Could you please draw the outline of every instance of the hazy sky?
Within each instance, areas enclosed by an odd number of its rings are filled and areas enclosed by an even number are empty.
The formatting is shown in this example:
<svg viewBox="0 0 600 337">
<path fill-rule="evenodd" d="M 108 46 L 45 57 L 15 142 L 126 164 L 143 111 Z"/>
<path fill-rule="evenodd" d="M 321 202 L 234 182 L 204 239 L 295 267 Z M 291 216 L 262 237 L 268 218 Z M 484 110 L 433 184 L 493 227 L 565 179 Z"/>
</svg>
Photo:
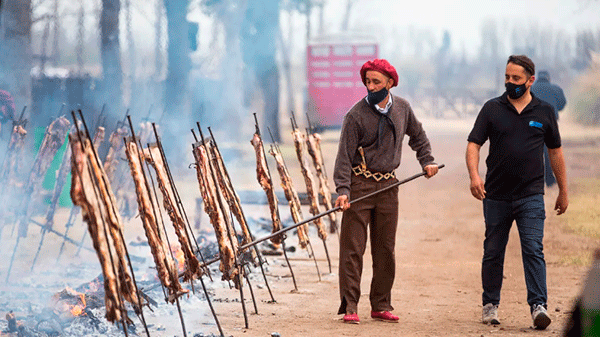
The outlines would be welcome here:
<svg viewBox="0 0 600 337">
<path fill-rule="evenodd" d="M 440 36 L 443 30 L 447 29 L 452 33 L 453 43 L 455 48 L 464 44 L 468 52 L 472 53 L 480 43 L 480 28 L 483 20 L 494 17 L 498 22 L 499 29 L 507 26 L 522 25 L 525 29 L 532 23 L 536 23 L 542 28 L 550 25 L 557 29 L 565 29 L 569 34 L 585 28 L 591 28 L 596 32 L 600 31 L 600 0 L 460 0 L 430 1 L 424 0 L 410 1 L 388 0 L 359 0 L 353 9 L 351 16 L 352 23 L 362 20 L 369 24 L 377 22 L 404 27 L 411 25 L 423 28 L 431 27 L 434 32 Z M 328 0 L 325 9 L 326 23 L 335 28 L 340 26 L 341 15 L 331 15 L 335 13 L 344 13 L 346 0 Z M 380 39 L 388 37 L 380 36 Z"/>
</svg>

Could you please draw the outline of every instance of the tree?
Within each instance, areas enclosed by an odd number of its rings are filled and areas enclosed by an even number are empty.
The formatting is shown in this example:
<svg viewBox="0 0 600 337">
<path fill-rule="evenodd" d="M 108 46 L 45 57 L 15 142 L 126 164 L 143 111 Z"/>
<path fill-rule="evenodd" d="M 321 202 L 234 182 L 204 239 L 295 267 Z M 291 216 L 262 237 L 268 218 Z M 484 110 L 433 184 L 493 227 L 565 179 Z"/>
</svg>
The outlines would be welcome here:
<svg viewBox="0 0 600 337">
<path fill-rule="evenodd" d="M 102 92 L 105 94 L 103 102 L 97 102 L 101 105 L 105 103 L 111 103 L 106 105 L 106 113 L 114 119 L 121 118 L 123 112 L 122 101 L 122 87 L 123 83 L 121 61 L 120 43 L 119 34 L 119 24 L 120 0 L 102 0 L 102 7 L 100 21 L 102 72 L 103 70 Z"/>
<path fill-rule="evenodd" d="M 31 27 L 32 23 L 31 14 L 31 0 L 1 0 L 1 7 L 0 46 L 0 81 L 7 83 L 8 87 L 15 100 L 18 104 L 26 105 L 30 98 L 31 88 L 31 83 L 30 76 L 32 65 L 31 38 Z"/>
<path fill-rule="evenodd" d="M 581 71 L 589 67 L 591 63 L 591 58 L 592 52 L 600 50 L 600 35 L 597 40 L 593 32 L 590 30 L 585 30 L 577 33 L 576 38 L 575 53 L 574 68 L 579 71 Z"/>
<path fill-rule="evenodd" d="M 220 73 L 222 78 L 222 87 L 221 91 L 227 93 L 227 99 L 212 103 L 219 105 L 224 114 L 211 120 L 223 123 L 227 123 L 231 126 L 228 130 L 228 137 L 238 141 L 242 138 L 251 135 L 246 135 L 242 132 L 243 125 L 251 122 L 251 118 L 243 104 L 244 90 L 245 87 L 243 75 L 244 65 L 241 47 L 241 35 L 242 23 L 244 19 L 248 2 L 247 0 L 215 0 L 203 3 L 207 10 L 221 23 L 224 30 L 224 40 L 226 53 L 225 58 L 221 63 Z"/>
<path fill-rule="evenodd" d="M 495 20 L 491 19 L 484 22 L 481 28 L 481 38 L 482 42 L 480 48 L 480 57 L 479 57 L 481 69 L 487 74 L 495 74 L 494 85 L 496 91 L 500 91 L 500 86 L 502 82 L 502 73 L 501 62 L 499 54 L 500 50 L 500 41 L 498 35 L 497 24 Z"/>
<path fill-rule="evenodd" d="M 168 27 L 167 32 L 168 37 L 167 56 L 168 63 L 167 68 L 167 76 L 165 86 L 165 115 L 168 116 L 188 116 L 185 110 L 186 104 L 186 95 L 189 72 L 191 68 L 191 62 L 189 56 L 190 50 L 188 36 L 188 23 L 186 19 L 188 4 L 188 0 L 164 0 Z"/>
<path fill-rule="evenodd" d="M 279 122 L 279 72 L 275 58 L 276 52 L 276 38 L 279 28 L 279 8 L 280 0 L 254 0 L 251 5 L 246 8 L 244 21 L 242 25 L 242 31 L 241 40 L 243 60 L 248 69 L 253 75 L 262 93 L 264 104 L 263 124 L 268 127 L 273 131 L 273 135 L 276 141 L 280 141 Z"/>
<path fill-rule="evenodd" d="M 341 30 L 344 32 L 348 31 L 349 27 L 349 23 L 350 17 L 352 10 L 353 5 L 358 1 L 356 0 L 346 0 L 346 5 L 345 12 L 342 23 Z"/>
</svg>

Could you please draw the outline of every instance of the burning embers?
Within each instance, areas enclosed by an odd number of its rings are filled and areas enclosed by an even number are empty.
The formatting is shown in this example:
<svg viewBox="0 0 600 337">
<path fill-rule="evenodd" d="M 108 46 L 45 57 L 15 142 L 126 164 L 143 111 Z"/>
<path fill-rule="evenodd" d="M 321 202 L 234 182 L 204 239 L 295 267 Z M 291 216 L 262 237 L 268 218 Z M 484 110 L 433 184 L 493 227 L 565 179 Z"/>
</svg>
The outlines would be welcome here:
<svg viewBox="0 0 600 337">
<path fill-rule="evenodd" d="M 185 257 L 184 253 L 179 244 L 172 244 L 170 248 L 175 260 L 177 263 L 177 268 L 180 273 L 184 271 L 185 269 Z"/>
<path fill-rule="evenodd" d="M 62 316 L 70 314 L 73 317 L 81 316 L 86 314 L 86 295 L 82 293 L 76 291 L 69 287 L 64 288 L 66 289 L 59 293 L 55 294 L 54 298 L 55 302 L 55 312 Z"/>
</svg>

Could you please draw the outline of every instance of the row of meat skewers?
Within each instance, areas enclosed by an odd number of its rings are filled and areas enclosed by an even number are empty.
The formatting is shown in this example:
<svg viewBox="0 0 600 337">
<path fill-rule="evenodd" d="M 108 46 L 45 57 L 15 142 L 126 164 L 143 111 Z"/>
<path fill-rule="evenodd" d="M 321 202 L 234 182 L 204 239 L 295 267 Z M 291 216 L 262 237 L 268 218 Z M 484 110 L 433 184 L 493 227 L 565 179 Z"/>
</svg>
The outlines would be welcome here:
<svg viewBox="0 0 600 337">
<path fill-rule="evenodd" d="M 184 282 L 202 278 L 208 271 L 207 264 L 219 260 L 223 280 L 232 281 L 242 296 L 243 277 L 249 282 L 244 266 L 247 260 L 262 268 L 263 261 L 243 212 L 240 199 L 234 188 L 213 135 L 209 139 L 203 137 L 200 126 L 201 137 L 193 146 L 196 172 L 205 210 L 214 229 L 219 248 L 219 258 L 207 262 L 201 255 L 179 196 L 154 124 L 155 143 L 150 144 L 147 136 L 136 137 L 130 120 L 130 131 L 122 124 L 111 134 L 108 154 L 103 164 L 96 151 L 104 136 L 104 128 L 98 124 L 95 135 L 91 138 L 81 112 L 79 121 L 73 112 L 74 126 L 64 117 L 60 117 L 49 126 L 35 161 L 26 188 L 30 196 L 36 196 L 41 185 L 39 181 L 44 175 L 70 128 L 69 145 L 57 174 L 57 181 L 42 230 L 41 248 L 44 234 L 52 229 L 56 201 L 64 185 L 69 166 L 72 174 L 71 197 L 74 205 L 70 219 L 80 208 L 102 268 L 104 279 L 106 318 L 111 322 L 122 321 L 124 326 L 129 320 L 124 301 L 129 302 L 143 322 L 144 293 L 137 288 L 123 233 L 123 221 L 119 212 L 121 208 L 110 184 L 118 183 L 117 193 L 123 189 L 122 179 L 116 174 L 122 152 L 126 156 L 135 191 L 137 207 L 156 267 L 158 276 L 167 301 L 179 305 L 178 298 L 189 291 L 180 284 L 180 277 Z M 331 195 L 323 164 L 318 135 L 307 133 L 305 137 L 292 120 L 295 149 L 306 184 L 310 211 L 314 216 L 321 212 L 314 180 L 307 158 L 311 156 L 319 183 L 319 190 L 327 208 L 331 210 Z M 282 230 L 277 199 L 267 163 L 265 150 L 257 122 L 251 143 L 256 153 L 257 179 L 267 195 L 274 233 Z M 303 218 L 299 199 L 278 145 L 272 144 L 269 153 L 274 157 L 293 220 L 297 224 Z M 155 177 L 162 200 L 162 208 L 168 214 L 185 258 L 185 270 L 180 276 L 170 249 L 158 196 L 153 177 Z M 22 124 L 14 126 L 9 147 L 9 155 L 0 172 L 2 178 L 9 179 L 14 176 L 19 164 L 14 155 L 22 145 L 26 132 Z M 23 212 L 19 218 L 19 233 L 15 247 L 15 252 L 20 238 L 26 236 L 33 203 L 24 199 Z M 297 226 L 299 245 L 303 248 L 309 247 L 313 257 L 307 225 Z M 326 247 L 327 230 L 320 217 L 314 220 L 319 237 Z M 285 254 L 285 234 L 271 237 L 272 244 L 281 245 Z M 334 212 L 329 212 L 330 231 L 335 232 L 337 226 Z M 242 240 L 238 242 L 233 220 L 234 216 L 241 230 Z M 68 225 L 64 237 L 67 242 Z M 268 283 L 263 269 L 263 275 L 268 288 Z"/>
</svg>

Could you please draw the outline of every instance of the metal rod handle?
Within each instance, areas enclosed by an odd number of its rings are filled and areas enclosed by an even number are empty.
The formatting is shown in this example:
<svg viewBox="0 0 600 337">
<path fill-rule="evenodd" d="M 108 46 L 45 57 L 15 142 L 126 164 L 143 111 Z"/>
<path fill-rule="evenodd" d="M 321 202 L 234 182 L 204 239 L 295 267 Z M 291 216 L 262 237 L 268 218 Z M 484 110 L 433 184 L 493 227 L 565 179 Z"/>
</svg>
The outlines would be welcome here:
<svg viewBox="0 0 600 337">
<path fill-rule="evenodd" d="M 327 215 L 333 212 L 340 210 L 341 209 L 340 205 L 333 208 L 309 218 L 291 226 L 282 229 L 267 236 L 246 244 L 239 247 L 239 250 L 242 251 L 252 246 L 264 241 L 282 234 L 288 231 Z M 350 204 L 360 201 L 378 194 L 391 189 L 397 186 L 404 184 L 422 176 L 426 175 L 426 172 L 421 172 L 405 179 L 397 182 L 391 185 L 361 197 L 354 200 L 350 201 Z M 437 166 L 440 169 L 445 167 L 444 163 Z"/>
</svg>

